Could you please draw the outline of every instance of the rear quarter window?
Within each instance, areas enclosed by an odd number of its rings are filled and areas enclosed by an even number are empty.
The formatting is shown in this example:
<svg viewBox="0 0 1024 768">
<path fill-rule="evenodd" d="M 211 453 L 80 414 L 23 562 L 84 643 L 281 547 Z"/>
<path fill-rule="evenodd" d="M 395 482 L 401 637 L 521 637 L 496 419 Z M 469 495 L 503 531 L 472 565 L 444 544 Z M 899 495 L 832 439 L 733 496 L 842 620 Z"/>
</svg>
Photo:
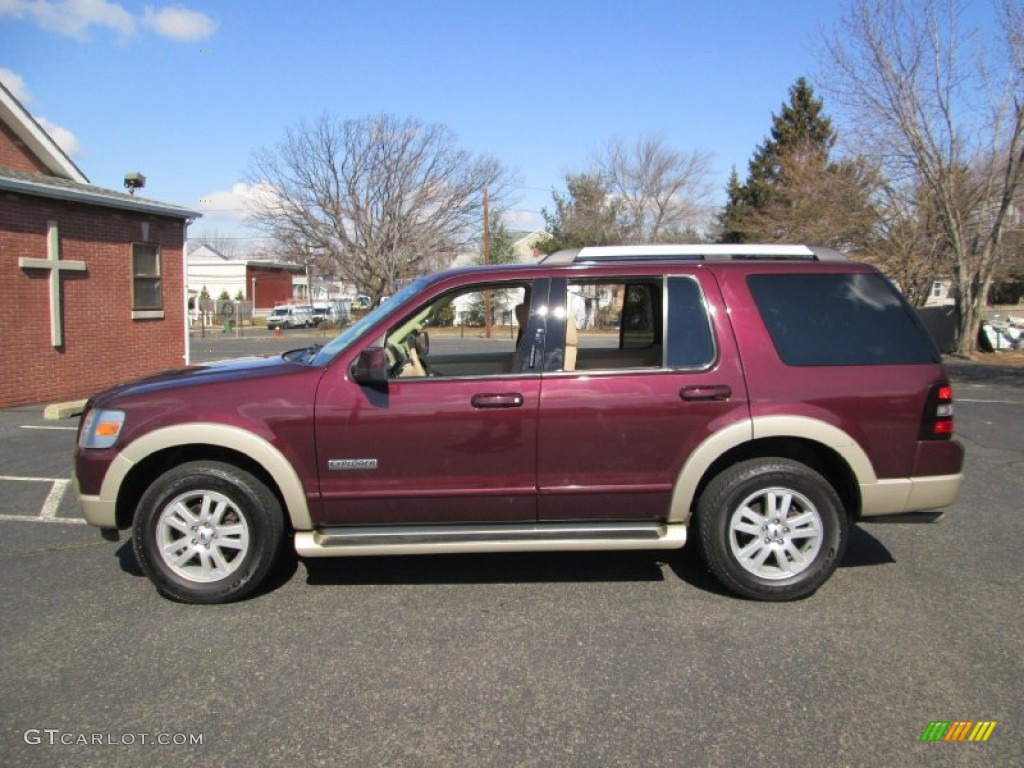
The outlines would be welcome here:
<svg viewBox="0 0 1024 768">
<path fill-rule="evenodd" d="M 748 285 L 780 358 L 790 366 L 840 366 L 938 363 L 941 359 L 934 344 L 910 307 L 886 278 L 876 273 L 851 273 L 847 274 L 762 274 L 748 276 Z"/>
<path fill-rule="evenodd" d="M 690 368 L 702 368 L 711 364 L 715 357 L 715 347 L 705 301 L 698 283 L 693 278 L 672 278 L 668 282 L 668 311 L 666 363 L 669 367 Z"/>
</svg>

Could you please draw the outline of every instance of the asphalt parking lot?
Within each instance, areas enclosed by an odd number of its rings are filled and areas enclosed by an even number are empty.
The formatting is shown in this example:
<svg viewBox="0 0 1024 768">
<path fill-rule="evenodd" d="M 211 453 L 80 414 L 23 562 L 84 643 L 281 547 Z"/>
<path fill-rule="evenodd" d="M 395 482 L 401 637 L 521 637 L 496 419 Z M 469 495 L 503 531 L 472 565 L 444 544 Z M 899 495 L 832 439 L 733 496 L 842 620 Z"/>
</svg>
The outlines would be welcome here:
<svg viewBox="0 0 1024 768">
<path fill-rule="evenodd" d="M 0 639 L 5 652 L 0 678 L 0 764 L 23 766 L 165 766 L 174 764 L 496 766 L 761 766 L 984 766 L 1024 764 L 1024 631 L 1020 519 L 1024 506 L 1024 371 L 956 363 L 957 431 L 969 454 L 963 499 L 937 523 L 921 525 L 863 524 L 856 529 L 841 569 L 816 595 L 800 602 L 772 605 L 741 601 L 723 593 L 704 572 L 695 552 L 455 556 L 305 561 L 290 558 L 255 598 L 225 607 L 189 607 L 161 600 L 142 576 L 126 539 L 110 544 L 81 522 L 68 486 L 75 421 L 43 422 L 40 407 L 0 411 Z M 996 721 L 988 741 L 923 743 L 920 738 L 931 721 Z"/>
<path fill-rule="evenodd" d="M 208 329 L 201 335 L 194 330 L 190 335 L 190 354 L 191 362 L 199 364 L 251 355 L 278 354 L 289 350 L 328 342 L 336 335 L 337 331 L 322 332 L 314 329 L 302 329 L 282 331 L 281 335 L 277 336 L 263 328 L 253 328 L 247 327 L 238 332 L 225 333 L 218 329 Z"/>
</svg>

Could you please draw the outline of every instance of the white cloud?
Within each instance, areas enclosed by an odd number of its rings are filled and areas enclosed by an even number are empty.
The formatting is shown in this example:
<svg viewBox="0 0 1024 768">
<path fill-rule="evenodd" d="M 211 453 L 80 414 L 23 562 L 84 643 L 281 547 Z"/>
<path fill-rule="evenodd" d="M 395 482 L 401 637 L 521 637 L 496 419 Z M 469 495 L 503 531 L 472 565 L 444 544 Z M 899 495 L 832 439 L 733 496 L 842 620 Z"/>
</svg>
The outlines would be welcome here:
<svg viewBox="0 0 1024 768">
<path fill-rule="evenodd" d="M 80 156 L 84 153 L 76 136 L 69 130 L 50 121 L 43 116 L 33 115 L 36 121 L 68 156 Z M 23 106 L 31 103 L 34 99 L 23 78 L 18 73 L 6 68 L 0 68 L 0 80 L 5 86 Z M 0 10 L 2 10 L 5 0 L 0 0 Z"/>
<path fill-rule="evenodd" d="M 0 0 L 0 17 L 6 16 L 21 20 L 27 19 L 42 28 L 66 37 L 86 39 L 94 28 L 116 31 L 122 40 L 134 36 L 140 28 L 149 29 L 162 36 L 178 42 L 194 41 L 211 35 L 216 28 L 216 23 L 203 13 L 175 6 L 156 9 L 150 6 L 140 15 L 134 15 L 121 4 L 107 0 Z"/>
<path fill-rule="evenodd" d="M 76 137 L 71 131 L 53 123 L 41 116 L 35 116 L 35 119 L 65 153 L 70 156 L 82 156 L 82 149 Z"/>
<path fill-rule="evenodd" d="M 503 216 L 503 222 L 509 229 L 518 230 L 527 230 L 531 231 L 544 228 L 545 224 L 542 216 L 538 212 L 523 210 L 511 210 L 505 212 Z"/>
<path fill-rule="evenodd" d="M 135 32 L 135 21 L 132 15 L 120 5 L 103 0 L 0 0 L 0 15 L 8 15 L 20 19 L 28 18 L 42 28 L 63 36 L 84 39 L 91 27 L 105 28 L 117 31 L 123 39 L 130 36 Z"/>
<path fill-rule="evenodd" d="M 22 77 L 18 74 L 7 68 L 0 68 L 0 81 L 16 99 L 24 105 L 32 102 L 32 96 Z"/>
<path fill-rule="evenodd" d="M 217 25 L 211 18 L 202 13 L 178 7 L 173 7 L 156 10 L 148 6 L 145 11 L 144 20 L 145 25 L 164 37 L 183 42 L 201 40 L 213 34 Z"/>
<path fill-rule="evenodd" d="M 217 190 L 206 195 L 200 200 L 197 210 L 204 215 L 204 219 L 218 220 L 222 219 L 238 221 L 244 220 L 249 212 L 252 204 L 257 201 L 273 200 L 275 195 L 271 186 L 264 182 L 253 185 L 242 183 L 236 183 L 226 190 Z"/>
</svg>

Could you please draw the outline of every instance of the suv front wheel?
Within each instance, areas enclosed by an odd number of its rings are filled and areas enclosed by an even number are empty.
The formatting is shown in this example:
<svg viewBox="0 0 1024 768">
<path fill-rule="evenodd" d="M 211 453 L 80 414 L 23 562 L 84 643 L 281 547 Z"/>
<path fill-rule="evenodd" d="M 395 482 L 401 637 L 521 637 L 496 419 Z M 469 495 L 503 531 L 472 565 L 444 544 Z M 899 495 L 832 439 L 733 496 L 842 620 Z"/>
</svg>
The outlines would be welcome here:
<svg viewBox="0 0 1024 768">
<path fill-rule="evenodd" d="M 819 474 L 805 465 L 783 458 L 767 458 L 741 462 L 721 473 L 710 482 L 699 501 L 696 512 L 700 548 L 709 567 L 722 584 L 735 593 L 748 598 L 773 601 L 797 599 L 813 593 L 836 569 L 845 551 L 849 523 L 841 502 L 832 486 Z"/>
<path fill-rule="evenodd" d="M 276 496 L 256 477 L 232 465 L 218 462 L 196 461 L 177 466 L 160 476 L 142 496 L 133 526 L 133 547 L 139 563 L 161 594 L 181 602 L 211 604 L 236 600 L 251 592 L 263 579 L 273 565 L 280 550 L 283 533 L 283 515 Z"/>
</svg>

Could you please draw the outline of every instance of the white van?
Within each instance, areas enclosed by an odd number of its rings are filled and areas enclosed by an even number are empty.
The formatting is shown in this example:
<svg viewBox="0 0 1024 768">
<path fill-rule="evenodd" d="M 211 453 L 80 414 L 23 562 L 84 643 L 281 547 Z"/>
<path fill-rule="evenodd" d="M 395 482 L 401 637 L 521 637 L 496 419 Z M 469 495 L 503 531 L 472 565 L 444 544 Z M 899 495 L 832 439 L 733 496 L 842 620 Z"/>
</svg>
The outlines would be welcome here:
<svg viewBox="0 0 1024 768">
<path fill-rule="evenodd" d="M 316 325 L 311 308 L 307 306 L 288 305 L 275 307 L 267 317 L 267 329 L 274 330 L 281 328 L 308 328 Z"/>
</svg>

